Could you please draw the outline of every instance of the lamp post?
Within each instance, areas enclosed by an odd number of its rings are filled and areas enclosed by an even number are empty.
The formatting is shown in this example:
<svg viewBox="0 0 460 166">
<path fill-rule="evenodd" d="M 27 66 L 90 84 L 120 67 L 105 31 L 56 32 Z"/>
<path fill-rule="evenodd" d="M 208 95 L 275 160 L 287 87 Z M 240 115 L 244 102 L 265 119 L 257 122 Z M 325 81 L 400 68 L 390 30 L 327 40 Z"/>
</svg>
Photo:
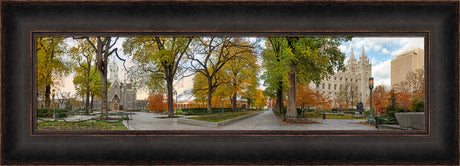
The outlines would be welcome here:
<svg viewBox="0 0 460 166">
<path fill-rule="evenodd" d="M 373 124 L 374 122 L 373 116 L 372 103 L 372 91 L 374 82 L 374 78 L 372 77 L 370 77 L 369 80 L 370 97 L 370 112 L 368 120 L 367 124 L 368 123 Z"/>
<path fill-rule="evenodd" d="M 223 98 L 221 98 L 221 108 L 222 114 L 224 112 L 223 109 Z"/>
<path fill-rule="evenodd" d="M 56 113 L 55 115 L 56 112 L 55 109 L 56 111 L 55 104 L 55 99 L 54 101 L 55 93 L 55 89 L 53 89 L 52 92 L 52 97 L 53 103 L 52 101 L 53 105 L 53 109 L 54 107 L 53 112 L 53 119 L 57 118 L 56 117 Z"/>
<path fill-rule="evenodd" d="M 351 88 L 350 86 L 351 94 L 351 102 L 352 100 L 351 104 L 351 108 L 353 111 L 353 95 L 354 97 L 353 91 L 354 85 L 355 84 L 351 83 Z"/>
</svg>

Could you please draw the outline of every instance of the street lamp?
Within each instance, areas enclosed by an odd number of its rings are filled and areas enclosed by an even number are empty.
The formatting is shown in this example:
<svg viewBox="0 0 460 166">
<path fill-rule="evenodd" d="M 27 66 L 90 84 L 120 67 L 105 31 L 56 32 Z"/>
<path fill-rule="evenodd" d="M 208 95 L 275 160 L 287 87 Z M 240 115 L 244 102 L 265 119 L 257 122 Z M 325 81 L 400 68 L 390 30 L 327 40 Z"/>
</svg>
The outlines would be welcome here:
<svg viewBox="0 0 460 166">
<path fill-rule="evenodd" d="M 223 98 L 221 98 L 221 108 L 222 114 L 224 112 L 223 109 Z"/>
<path fill-rule="evenodd" d="M 369 80 L 370 97 L 370 112 L 368 120 L 367 124 L 368 123 L 369 123 L 373 124 L 374 122 L 373 116 L 372 103 L 372 91 L 374 84 L 374 78 L 372 77 L 370 77 Z"/>
<path fill-rule="evenodd" d="M 55 99 L 54 101 L 55 93 L 55 89 L 53 89 L 52 92 L 52 97 L 53 103 L 52 101 L 53 105 L 53 109 L 54 107 L 53 112 L 53 119 L 57 118 L 56 117 L 56 113 L 55 109 L 56 111 L 55 104 Z"/>
</svg>

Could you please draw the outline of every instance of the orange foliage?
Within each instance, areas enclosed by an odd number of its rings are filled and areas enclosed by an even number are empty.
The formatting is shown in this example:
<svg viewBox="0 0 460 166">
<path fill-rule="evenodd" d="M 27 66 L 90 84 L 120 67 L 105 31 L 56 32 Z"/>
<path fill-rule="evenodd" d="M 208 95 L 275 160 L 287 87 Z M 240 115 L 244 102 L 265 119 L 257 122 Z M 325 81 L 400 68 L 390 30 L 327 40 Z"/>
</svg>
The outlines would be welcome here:
<svg viewBox="0 0 460 166">
<path fill-rule="evenodd" d="M 411 106 L 412 104 L 412 95 L 408 93 L 401 92 L 397 92 L 396 95 L 396 100 L 398 104 L 399 108 L 403 109 L 404 110 L 412 110 Z"/>
<path fill-rule="evenodd" d="M 296 94 L 297 92 L 296 102 L 298 106 L 305 107 L 315 107 L 319 110 L 330 110 L 332 107 L 332 100 L 326 98 L 321 94 L 310 88 L 311 87 L 300 85 L 302 84 L 297 84 L 297 89 Z"/>
<path fill-rule="evenodd" d="M 384 87 L 382 86 L 377 86 L 374 90 L 373 88 L 372 97 L 372 108 L 375 112 L 377 114 L 384 115 L 386 110 L 386 109 L 390 103 L 389 98 L 390 100 L 390 93 L 385 91 Z M 370 102 L 370 98 L 368 98 L 367 104 L 371 103 Z"/>
<path fill-rule="evenodd" d="M 147 108 L 152 111 L 155 112 L 162 112 L 167 110 L 168 108 L 167 103 L 167 99 L 163 93 L 158 93 L 154 95 L 149 95 L 148 98 L 148 103 Z"/>
</svg>

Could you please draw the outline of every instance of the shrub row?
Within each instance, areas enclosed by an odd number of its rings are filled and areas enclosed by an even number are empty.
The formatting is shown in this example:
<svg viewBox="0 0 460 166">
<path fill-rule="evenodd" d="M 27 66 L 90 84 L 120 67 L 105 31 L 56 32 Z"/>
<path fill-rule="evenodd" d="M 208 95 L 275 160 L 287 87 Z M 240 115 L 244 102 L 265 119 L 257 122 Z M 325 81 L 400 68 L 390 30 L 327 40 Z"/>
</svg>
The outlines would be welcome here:
<svg viewBox="0 0 460 166">
<path fill-rule="evenodd" d="M 381 116 L 378 116 L 374 117 L 377 123 L 378 120 L 379 124 L 398 124 L 397 120 L 396 119 L 396 118 L 389 116 L 385 116 L 379 117 Z"/>
<path fill-rule="evenodd" d="M 183 108 L 182 110 L 183 114 L 191 115 L 206 114 L 207 114 L 207 108 Z M 233 111 L 233 109 L 231 108 L 212 108 L 212 112 L 222 112 L 222 110 L 225 112 Z"/>
<path fill-rule="evenodd" d="M 44 108 L 40 108 L 38 109 L 37 110 L 37 117 L 53 117 L 54 112 L 54 110 L 56 114 L 56 118 L 60 118 L 67 117 L 68 111 L 69 110 L 63 109 L 52 109 Z"/>
</svg>

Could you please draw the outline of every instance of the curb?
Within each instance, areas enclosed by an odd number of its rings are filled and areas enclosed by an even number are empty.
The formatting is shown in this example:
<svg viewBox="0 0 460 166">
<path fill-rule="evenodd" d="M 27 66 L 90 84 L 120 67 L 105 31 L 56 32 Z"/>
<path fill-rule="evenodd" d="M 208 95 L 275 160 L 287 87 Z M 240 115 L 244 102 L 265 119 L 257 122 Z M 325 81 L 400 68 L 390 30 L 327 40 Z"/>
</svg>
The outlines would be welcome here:
<svg viewBox="0 0 460 166">
<path fill-rule="evenodd" d="M 230 119 L 224 121 L 218 122 L 210 122 L 197 120 L 181 118 L 176 121 L 179 123 L 193 125 L 204 126 L 208 127 L 212 127 L 216 128 L 218 127 L 227 125 L 243 119 L 251 117 L 259 114 L 263 112 L 259 112 L 257 113 L 256 113 L 239 117 L 238 118 Z"/>
<path fill-rule="evenodd" d="M 122 123 L 128 130 L 134 130 L 136 129 L 132 128 L 132 126 L 129 126 L 126 120 L 123 120 Z"/>
</svg>

